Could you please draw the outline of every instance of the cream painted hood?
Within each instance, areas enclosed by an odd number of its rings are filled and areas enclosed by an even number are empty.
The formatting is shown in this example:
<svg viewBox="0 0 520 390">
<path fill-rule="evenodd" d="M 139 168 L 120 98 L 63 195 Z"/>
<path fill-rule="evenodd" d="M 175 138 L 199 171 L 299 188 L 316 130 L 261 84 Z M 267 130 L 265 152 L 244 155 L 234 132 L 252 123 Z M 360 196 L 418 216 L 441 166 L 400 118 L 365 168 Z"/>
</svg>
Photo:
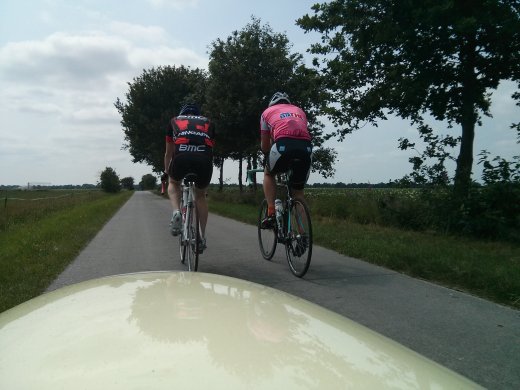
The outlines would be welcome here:
<svg viewBox="0 0 520 390">
<path fill-rule="evenodd" d="M 309 302 L 265 286 L 233 278 L 203 273 L 155 272 L 113 276 L 85 282 L 45 294 L 0 314 L 0 389 L 211 389 L 341 389 L 345 388 L 446 389 L 479 388 L 474 383 L 390 340 L 348 319 Z"/>
</svg>

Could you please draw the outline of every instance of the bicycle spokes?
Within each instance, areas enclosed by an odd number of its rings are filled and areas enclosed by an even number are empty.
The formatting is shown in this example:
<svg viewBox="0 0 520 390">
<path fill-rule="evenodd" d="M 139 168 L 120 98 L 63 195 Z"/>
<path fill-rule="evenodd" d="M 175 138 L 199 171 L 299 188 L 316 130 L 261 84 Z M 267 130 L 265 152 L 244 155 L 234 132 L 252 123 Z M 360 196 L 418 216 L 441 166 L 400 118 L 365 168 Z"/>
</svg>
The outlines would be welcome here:
<svg viewBox="0 0 520 390">
<path fill-rule="evenodd" d="M 309 240 L 307 235 L 297 235 L 295 236 L 290 238 L 290 248 L 295 257 L 300 257 L 304 254 L 308 247 L 308 244 Z"/>
</svg>

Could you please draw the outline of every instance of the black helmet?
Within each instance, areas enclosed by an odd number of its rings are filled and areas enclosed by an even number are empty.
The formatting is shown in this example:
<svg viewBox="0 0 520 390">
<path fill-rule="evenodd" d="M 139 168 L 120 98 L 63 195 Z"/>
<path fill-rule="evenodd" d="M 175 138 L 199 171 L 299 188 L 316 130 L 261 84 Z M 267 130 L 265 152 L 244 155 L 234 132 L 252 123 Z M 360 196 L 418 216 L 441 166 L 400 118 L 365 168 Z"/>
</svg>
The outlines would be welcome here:
<svg viewBox="0 0 520 390">
<path fill-rule="evenodd" d="M 278 104 L 284 102 L 290 104 L 289 96 L 286 93 L 282 92 L 276 92 L 272 97 L 269 103 L 269 107 L 271 107 L 273 105 Z"/>
<path fill-rule="evenodd" d="M 189 104 L 184 104 L 181 108 L 179 114 L 179 116 L 184 115 L 196 115 L 196 116 L 200 115 L 200 110 L 196 104 L 192 103 L 187 103 Z"/>
</svg>

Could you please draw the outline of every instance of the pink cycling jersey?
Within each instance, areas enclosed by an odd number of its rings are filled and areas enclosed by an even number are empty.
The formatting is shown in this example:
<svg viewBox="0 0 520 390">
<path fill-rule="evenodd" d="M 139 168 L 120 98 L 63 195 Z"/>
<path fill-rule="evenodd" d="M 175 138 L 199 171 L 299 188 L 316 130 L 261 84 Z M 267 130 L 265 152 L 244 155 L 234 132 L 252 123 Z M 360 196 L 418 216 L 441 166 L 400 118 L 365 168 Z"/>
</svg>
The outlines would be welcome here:
<svg viewBox="0 0 520 390">
<path fill-rule="evenodd" d="M 312 140 L 307 127 L 307 119 L 303 110 L 296 106 L 291 104 L 277 104 L 268 108 L 261 114 L 260 127 L 261 134 L 264 134 L 269 131 L 274 142 L 281 138 L 289 138 L 307 140 Z"/>
</svg>

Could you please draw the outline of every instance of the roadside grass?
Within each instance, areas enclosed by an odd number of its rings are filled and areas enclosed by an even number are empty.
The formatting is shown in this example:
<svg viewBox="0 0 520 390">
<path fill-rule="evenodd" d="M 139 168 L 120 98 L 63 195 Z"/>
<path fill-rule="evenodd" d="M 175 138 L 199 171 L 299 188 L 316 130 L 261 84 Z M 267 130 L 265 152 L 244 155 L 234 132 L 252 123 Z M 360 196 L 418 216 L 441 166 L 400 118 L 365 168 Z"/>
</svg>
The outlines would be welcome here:
<svg viewBox="0 0 520 390">
<path fill-rule="evenodd" d="M 342 254 L 360 259 L 418 278 L 426 280 L 451 288 L 467 292 L 486 299 L 515 308 L 520 310 L 520 247 L 509 243 L 491 242 L 452 236 L 446 236 L 425 232 L 408 231 L 390 227 L 384 227 L 373 224 L 360 224 L 336 218 L 313 216 L 314 243 L 334 250 Z M 218 200 L 210 196 L 209 208 L 211 212 L 255 225 L 258 217 L 258 206 L 242 203 L 231 203 Z"/>
<path fill-rule="evenodd" d="M 115 195 L 102 193 L 84 202 L 67 205 L 61 209 L 43 213 L 40 218 L 33 218 L 29 221 L 18 222 L 12 225 L 6 230 L 0 233 L 0 312 L 41 294 L 77 255 L 111 217 L 129 198 L 134 193 L 125 191 Z"/>
<path fill-rule="evenodd" d="M 36 221 L 47 215 L 60 210 L 97 199 L 104 196 L 104 192 L 97 190 L 64 190 L 57 189 L 53 190 L 47 190 L 25 191 L 20 190 L 0 191 L 0 232 L 8 230 L 20 223 Z"/>
</svg>

